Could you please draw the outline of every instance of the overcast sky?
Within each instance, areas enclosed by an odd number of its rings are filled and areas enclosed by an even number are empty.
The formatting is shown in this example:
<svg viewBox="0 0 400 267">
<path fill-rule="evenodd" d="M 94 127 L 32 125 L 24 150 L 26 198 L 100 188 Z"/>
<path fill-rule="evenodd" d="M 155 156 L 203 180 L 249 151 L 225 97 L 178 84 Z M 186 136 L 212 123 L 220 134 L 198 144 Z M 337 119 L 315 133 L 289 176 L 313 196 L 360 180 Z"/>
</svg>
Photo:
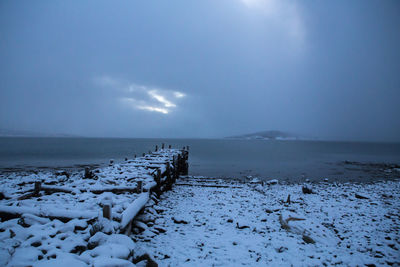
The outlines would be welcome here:
<svg viewBox="0 0 400 267">
<path fill-rule="evenodd" d="M 0 128 L 94 136 L 127 137 L 221 137 L 273 129 L 330 139 L 400 141 L 400 1 L 284 1 L 280 0 L 122 1 L 4 1 L 0 1 Z"/>
</svg>

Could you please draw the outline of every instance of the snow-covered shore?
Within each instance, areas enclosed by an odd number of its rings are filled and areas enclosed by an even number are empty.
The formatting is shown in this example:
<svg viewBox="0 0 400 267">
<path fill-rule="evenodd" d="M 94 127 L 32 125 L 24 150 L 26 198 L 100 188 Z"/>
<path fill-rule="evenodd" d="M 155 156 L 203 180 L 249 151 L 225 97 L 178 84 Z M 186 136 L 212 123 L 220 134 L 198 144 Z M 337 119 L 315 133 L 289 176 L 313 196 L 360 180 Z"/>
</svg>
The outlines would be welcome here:
<svg viewBox="0 0 400 267">
<path fill-rule="evenodd" d="M 247 182 L 196 177 L 183 177 L 178 179 L 172 190 L 162 194 L 160 200 L 152 193 L 143 214 L 136 217 L 131 234 L 127 236 L 118 232 L 122 214 L 132 200 L 132 193 L 114 194 L 108 191 L 98 195 L 88 191 L 74 194 L 58 193 L 36 199 L 24 200 L 20 206 L 32 206 L 45 202 L 56 210 L 99 211 L 103 202 L 112 201 L 116 219 L 108 220 L 98 215 L 99 219 L 77 218 L 64 222 L 27 213 L 20 218 L 11 219 L 0 223 L 0 266 L 135 266 L 134 262 L 139 266 L 155 262 L 160 266 L 237 266 L 241 265 L 260 266 L 309 266 L 332 265 L 356 266 L 391 265 L 400 264 L 400 180 L 364 184 L 344 183 L 315 183 L 307 185 L 313 194 L 305 194 L 302 189 L 305 184 L 283 184 L 276 181 L 262 185 L 255 180 Z M 126 182 L 126 177 L 119 174 L 125 166 L 110 166 L 103 177 L 95 181 L 91 187 L 105 187 L 120 180 L 112 175 L 121 175 L 120 179 Z M 11 190 L 13 183 L 11 178 L 2 181 L 2 189 Z M 18 177 L 25 183 L 33 177 Z M 76 183 L 87 183 L 91 180 L 79 182 L 72 179 Z M 2 199 L 2 205 L 10 200 Z M 76 202 L 71 202 L 71 198 L 77 198 Z"/>
<path fill-rule="evenodd" d="M 175 186 L 173 190 L 163 195 L 156 209 L 161 211 L 154 223 L 166 230 L 166 234 L 154 235 L 146 231 L 136 237 L 136 244 L 152 254 L 160 266 L 237 266 L 241 265 L 258 266 L 318 266 L 325 265 L 356 266 L 391 265 L 400 264 L 400 181 L 391 181 L 366 184 L 350 184 L 319 183 L 312 185 L 313 194 L 304 194 L 300 184 L 275 184 L 267 185 L 234 183 L 219 181 L 220 187 L 204 187 L 202 182 L 196 182 L 200 179 L 188 179 L 184 183 L 193 185 Z M 279 217 L 288 222 L 289 228 L 282 227 Z M 286 202 L 290 193 L 290 204 Z M 287 218 L 305 219 L 296 220 Z"/>
</svg>

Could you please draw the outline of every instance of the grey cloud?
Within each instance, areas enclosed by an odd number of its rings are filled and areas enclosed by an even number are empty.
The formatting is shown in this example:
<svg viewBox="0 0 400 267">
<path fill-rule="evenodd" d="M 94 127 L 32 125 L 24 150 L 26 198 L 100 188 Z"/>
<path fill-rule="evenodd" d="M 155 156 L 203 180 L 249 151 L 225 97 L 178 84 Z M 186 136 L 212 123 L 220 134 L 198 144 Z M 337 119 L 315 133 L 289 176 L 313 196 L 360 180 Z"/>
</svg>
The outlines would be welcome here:
<svg viewBox="0 0 400 267">
<path fill-rule="evenodd" d="M 400 9 L 397 1 L 351 1 L 311 2 L 270 0 L 172 1 L 165 2 L 87 1 L 83 2 L 53 1 L 20 2 L 5 0 L 0 5 L 0 109 L 0 128 L 5 128 L 95 136 L 158 137 L 221 137 L 272 129 L 287 131 L 330 139 L 399 141 L 400 131 L 400 78 L 398 74 L 400 69 Z M 180 97 L 175 92 L 182 92 L 186 96 Z"/>
</svg>

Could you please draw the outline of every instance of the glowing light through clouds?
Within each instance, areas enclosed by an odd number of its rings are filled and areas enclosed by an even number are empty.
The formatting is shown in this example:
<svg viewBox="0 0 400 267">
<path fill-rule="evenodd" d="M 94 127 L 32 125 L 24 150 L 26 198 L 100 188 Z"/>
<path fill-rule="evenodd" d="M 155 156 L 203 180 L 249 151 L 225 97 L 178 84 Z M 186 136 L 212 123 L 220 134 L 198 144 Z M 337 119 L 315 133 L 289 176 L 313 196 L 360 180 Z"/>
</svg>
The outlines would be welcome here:
<svg viewBox="0 0 400 267">
<path fill-rule="evenodd" d="M 95 84 L 112 89 L 116 94 L 116 98 L 119 99 L 121 103 L 134 109 L 165 114 L 172 112 L 172 110 L 177 108 L 177 103 L 187 95 L 182 92 L 165 89 L 124 82 L 120 80 L 112 78 L 108 76 L 104 76 L 95 79 Z"/>
<path fill-rule="evenodd" d="M 303 42 L 305 37 L 306 32 L 303 20 L 299 6 L 293 1 L 279 0 L 240 0 L 246 7 L 268 18 L 275 24 L 281 27 L 293 40 L 297 40 L 299 42 Z"/>
</svg>

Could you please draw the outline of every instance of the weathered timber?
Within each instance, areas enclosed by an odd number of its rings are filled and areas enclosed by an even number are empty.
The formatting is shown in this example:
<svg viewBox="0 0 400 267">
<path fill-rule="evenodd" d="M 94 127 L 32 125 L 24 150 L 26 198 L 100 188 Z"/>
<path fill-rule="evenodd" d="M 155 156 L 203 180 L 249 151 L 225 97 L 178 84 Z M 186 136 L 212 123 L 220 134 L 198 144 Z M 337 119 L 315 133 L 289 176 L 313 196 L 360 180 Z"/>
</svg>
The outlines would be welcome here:
<svg viewBox="0 0 400 267">
<path fill-rule="evenodd" d="M 138 181 L 137 184 L 137 191 L 138 193 L 142 193 L 143 189 L 143 182 L 142 181 Z"/>
<path fill-rule="evenodd" d="M 107 219 L 111 219 L 111 204 L 107 204 L 103 206 L 103 217 Z"/>
<path fill-rule="evenodd" d="M 53 219 L 57 219 L 64 222 L 68 221 L 72 219 L 90 219 L 95 217 L 99 214 L 97 212 L 83 211 L 77 211 L 54 209 L 47 209 L 45 206 L 41 209 L 36 207 L 30 208 L 26 207 L 6 206 L 0 206 L 0 217 L 2 221 L 7 220 L 14 218 L 18 218 L 22 216 L 22 214 L 31 214 L 35 215 L 39 217 L 43 217 Z"/>
<path fill-rule="evenodd" d="M 33 191 L 27 191 L 30 193 L 27 193 L 19 197 L 18 200 L 22 200 L 27 199 L 32 197 L 36 197 L 40 195 L 41 186 L 41 182 L 35 181 L 34 183 L 34 187 Z"/>
<path fill-rule="evenodd" d="M 94 175 L 92 171 L 91 171 L 89 167 L 85 167 L 84 178 L 90 179 L 94 177 Z"/>
<path fill-rule="evenodd" d="M 125 230 L 128 225 L 144 207 L 147 202 L 149 199 L 149 192 L 145 192 L 141 194 L 140 193 L 139 197 L 134 200 L 122 214 L 121 225 L 121 229 Z"/>
<path fill-rule="evenodd" d="M 111 192 L 115 194 L 130 193 L 138 193 L 138 188 L 136 187 L 108 187 L 110 188 L 104 187 L 106 188 L 92 189 L 87 191 L 94 193 L 95 194 L 101 194 L 105 192 Z"/>
<path fill-rule="evenodd" d="M 233 186 L 225 185 L 209 184 L 200 184 L 182 183 L 175 183 L 175 186 L 195 186 L 202 187 L 219 188 L 244 188 L 241 186 Z"/>
</svg>

